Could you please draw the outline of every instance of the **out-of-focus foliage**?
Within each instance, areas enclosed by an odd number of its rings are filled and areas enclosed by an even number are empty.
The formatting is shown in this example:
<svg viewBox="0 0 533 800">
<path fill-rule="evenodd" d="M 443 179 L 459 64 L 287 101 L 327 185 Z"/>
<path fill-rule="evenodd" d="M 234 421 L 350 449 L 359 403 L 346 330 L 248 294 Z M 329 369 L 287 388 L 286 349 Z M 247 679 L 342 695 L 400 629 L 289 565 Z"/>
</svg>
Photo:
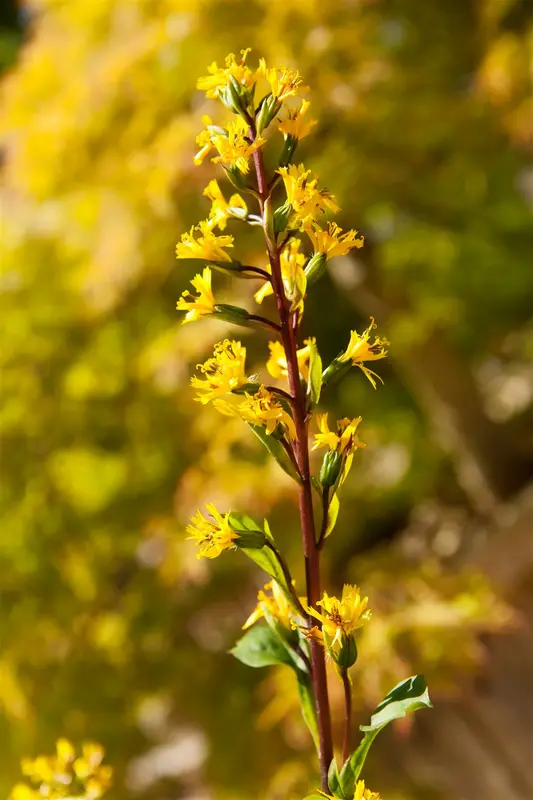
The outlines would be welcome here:
<svg viewBox="0 0 533 800">
<path fill-rule="evenodd" d="M 367 445 L 343 490 L 344 509 L 331 540 L 332 579 L 362 583 L 376 609 L 359 678 L 370 704 L 397 680 L 424 668 L 448 688 L 458 670 L 478 663 L 477 632 L 503 624 L 507 613 L 485 585 L 475 579 L 398 561 L 389 542 L 423 500 L 469 506 L 446 454 L 430 439 L 428 407 L 421 405 L 409 366 L 414 351 L 442 328 L 461 365 L 477 368 L 488 416 L 526 432 L 533 392 L 527 366 L 533 340 L 527 324 L 533 302 L 532 174 L 527 162 L 531 138 L 531 9 L 526 1 L 407 0 L 137 0 L 38 0 L 26 5 L 28 37 L 3 88 L 2 387 L 2 493 L 0 657 L 0 796 L 19 778 L 18 758 L 47 751 L 59 735 L 101 741 L 116 769 L 116 795 L 163 799 L 178 784 L 184 796 L 216 788 L 216 797 L 237 799 L 265 793 L 281 798 L 306 789 L 307 737 L 296 714 L 286 718 L 287 704 L 267 686 L 226 655 L 256 595 L 245 560 L 226 556 L 209 572 L 184 541 L 184 521 L 207 499 L 257 516 L 269 510 L 275 536 L 289 555 L 300 551 L 290 481 L 235 421 L 195 410 L 187 376 L 230 328 L 214 322 L 180 328 L 174 303 L 193 272 L 174 259 L 174 243 L 209 207 L 201 194 L 212 168 L 194 168 L 195 136 L 211 106 L 193 87 L 210 62 L 249 46 L 272 62 L 296 63 L 309 85 L 317 127 L 302 145 L 304 161 L 315 168 L 367 240 L 360 262 L 339 259 L 335 275 L 308 302 L 309 325 L 326 360 L 347 345 L 338 339 L 350 324 L 364 328 L 367 287 L 383 306 L 381 329 L 393 343 L 393 366 L 382 370 L 388 390 L 375 394 L 369 383 L 353 376 L 328 401 L 343 415 L 364 415 L 360 433 Z M 450 556 L 462 538 L 448 531 L 436 537 L 438 555 Z M 251 733 L 260 708 L 259 725 L 286 719 L 282 731 Z M 243 280 L 239 303 L 252 307 L 251 290 Z M 251 243 L 243 263 L 265 263 Z M 265 346 L 251 351 L 252 359 L 266 358 Z M 376 667 L 380 647 L 391 656 Z M 386 556 L 374 557 L 380 541 Z"/>
</svg>

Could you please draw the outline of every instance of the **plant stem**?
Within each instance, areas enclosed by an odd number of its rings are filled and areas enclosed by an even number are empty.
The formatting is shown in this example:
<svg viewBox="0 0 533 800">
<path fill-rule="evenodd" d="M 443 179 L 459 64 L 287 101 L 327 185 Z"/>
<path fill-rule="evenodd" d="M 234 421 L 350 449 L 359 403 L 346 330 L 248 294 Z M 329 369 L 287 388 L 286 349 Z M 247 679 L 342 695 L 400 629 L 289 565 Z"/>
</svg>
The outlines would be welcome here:
<svg viewBox="0 0 533 800">
<path fill-rule="evenodd" d="M 301 385 L 298 365 L 296 339 L 292 316 L 283 286 L 279 250 L 264 230 L 271 269 L 272 282 L 281 331 L 281 336 L 287 362 L 289 389 L 293 399 L 293 414 L 297 436 L 294 449 L 302 481 L 299 490 L 299 504 L 305 564 L 307 599 L 310 606 L 315 607 L 320 597 L 320 571 L 319 552 L 317 548 L 310 473 L 306 400 Z M 316 705 L 319 742 L 320 771 L 323 791 L 329 792 L 327 772 L 333 755 L 331 724 L 324 647 L 312 638 L 310 642 L 311 654 L 312 678 Z M 257 148 L 253 155 L 259 193 L 261 210 L 263 215 L 270 192 L 261 151 Z M 251 139 L 255 139 L 255 130 L 251 125 L 250 133 Z"/>
<path fill-rule="evenodd" d="M 344 730 L 342 754 L 342 765 L 346 762 L 350 755 L 350 738 L 351 728 L 352 706 L 352 692 L 350 680 L 347 669 L 342 669 L 341 675 L 344 689 L 345 709 Z"/>
</svg>

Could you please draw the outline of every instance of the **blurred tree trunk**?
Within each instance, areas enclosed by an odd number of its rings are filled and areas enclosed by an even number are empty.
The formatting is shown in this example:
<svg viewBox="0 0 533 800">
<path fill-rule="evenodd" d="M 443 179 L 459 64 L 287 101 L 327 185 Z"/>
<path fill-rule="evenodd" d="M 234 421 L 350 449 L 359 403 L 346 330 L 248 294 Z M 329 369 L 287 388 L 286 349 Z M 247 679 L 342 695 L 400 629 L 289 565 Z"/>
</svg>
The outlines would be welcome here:
<svg viewBox="0 0 533 800">
<path fill-rule="evenodd" d="M 440 446 L 451 455 L 454 462 L 459 483 L 475 511 L 489 515 L 496 506 L 525 484 L 532 473 L 523 456 L 517 449 L 505 426 L 496 424 L 486 416 L 478 387 L 468 366 L 449 343 L 443 331 L 435 329 L 424 341 L 415 344 L 409 349 L 391 350 L 392 362 L 397 364 L 416 401 L 423 410 Z M 366 272 L 374 277 L 371 287 L 369 279 L 353 288 L 352 281 L 346 281 L 345 270 L 332 270 L 332 277 L 362 316 L 375 315 L 381 324 L 399 312 L 405 313 L 409 306 L 406 297 L 390 296 L 377 285 L 377 270 L 374 264 Z M 369 253 L 365 252 L 367 265 Z"/>
</svg>

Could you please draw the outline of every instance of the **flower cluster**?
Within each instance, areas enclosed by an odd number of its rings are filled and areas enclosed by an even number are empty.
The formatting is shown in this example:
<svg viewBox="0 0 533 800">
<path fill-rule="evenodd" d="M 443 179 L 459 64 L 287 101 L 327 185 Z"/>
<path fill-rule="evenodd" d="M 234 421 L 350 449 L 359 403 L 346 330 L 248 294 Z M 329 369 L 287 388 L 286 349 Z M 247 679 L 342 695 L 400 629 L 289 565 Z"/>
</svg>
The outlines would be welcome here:
<svg viewBox="0 0 533 800">
<path fill-rule="evenodd" d="M 52 757 L 40 756 L 34 759 L 24 758 L 21 765 L 23 774 L 34 784 L 35 788 L 23 783 L 16 784 L 8 800 L 58 800 L 78 798 L 82 800 L 96 800 L 102 796 L 111 785 L 112 767 L 103 764 L 104 750 L 100 745 L 92 743 L 83 743 L 81 755 L 77 755 L 73 746 L 67 739 L 58 739 L 56 746 L 56 753 Z"/>
</svg>

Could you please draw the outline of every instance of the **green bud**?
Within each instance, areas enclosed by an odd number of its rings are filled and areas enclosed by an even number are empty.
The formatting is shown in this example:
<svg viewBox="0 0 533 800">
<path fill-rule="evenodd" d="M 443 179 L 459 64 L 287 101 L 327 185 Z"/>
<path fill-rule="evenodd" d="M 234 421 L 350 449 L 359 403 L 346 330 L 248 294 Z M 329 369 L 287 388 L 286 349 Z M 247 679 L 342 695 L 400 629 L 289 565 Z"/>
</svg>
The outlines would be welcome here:
<svg viewBox="0 0 533 800">
<path fill-rule="evenodd" d="M 250 315 L 246 310 L 232 305 L 222 304 L 216 304 L 214 307 L 214 315 L 220 319 L 239 325 L 247 326 L 250 324 L 249 319 Z"/>
<path fill-rule="evenodd" d="M 264 205 L 264 212 L 263 216 L 264 222 L 264 227 L 267 238 L 272 242 L 276 241 L 275 240 L 274 215 L 272 209 L 272 201 L 271 197 L 268 197 Z"/>
<path fill-rule="evenodd" d="M 257 115 L 256 116 L 256 129 L 258 134 L 265 130 L 272 121 L 280 109 L 282 104 L 278 99 L 271 94 L 268 94 L 263 100 Z"/>
<path fill-rule="evenodd" d="M 283 205 L 276 209 L 273 215 L 273 220 L 274 232 L 277 234 L 283 232 L 286 228 L 290 217 L 292 212 L 292 206 L 287 202 L 283 204 Z"/>
<path fill-rule="evenodd" d="M 247 111 L 250 104 L 250 95 L 246 88 L 237 81 L 233 75 L 230 75 L 228 84 L 220 94 L 220 99 L 227 108 L 243 117 L 249 123 L 249 117 Z"/>
<path fill-rule="evenodd" d="M 295 150 L 298 143 L 298 139 L 292 135 L 288 135 L 285 139 L 283 148 L 280 154 L 279 161 L 279 167 L 285 167 L 289 165 Z"/>
<path fill-rule="evenodd" d="M 317 282 L 323 275 L 326 269 L 327 261 L 326 253 L 319 252 L 314 254 L 305 267 L 305 272 L 307 279 L 307 285 L 309 286 Z"/>
<path fill-rule="evenodd" d="M 330 487 L 336 484 L 341 474 L 344 461 L 343 454 L 335 450 L 328 450 L 324 456 L 321 467 L 319 478 L 320 482 L 323 487 Z"/>
<path fill-rule="evenodd" d="M 260 384 L 256 382 L 248 382 L 233 390 L 232 391 L 233 394 L 244 395 L 245 393 L 252 394 L 256 394 L 260 386 Z"/>
<path fill-rule="evenodd" d="M 350 361 L 342 362 L 336 357 L 323 372 L 322 379 L 323 386 L 324 385 L 330 384 L 342 378 L 348 372 L 352 365 Z"/>
<path fill-rule="evenodd" d="M 235 188 L 239 190 L 246 190 L 249 188 L 245 178 L 236 165 L 230 167 L 224 167 L 227 176 L 230 181 Z"/>
<path fill-rule="evenodd" d="M 266 536 L 261 530 L 253 531 L 245 531 L 239 532 L 239 536 L 235 541 L 236 546 L 240 548 L 251 549 L 260 549 L 264 547 L 266 542 Z"/>
<path fill-rule="evenodd" d="M 337 653 L 333 652 L 331 654 L 336 664 L 343 669 L 347 669 L 353 666 L 357 662 L 358 654 L 356 640 L 354 635 L 343 635 L 341 641 L 340 646 Z"/>
</svg>

